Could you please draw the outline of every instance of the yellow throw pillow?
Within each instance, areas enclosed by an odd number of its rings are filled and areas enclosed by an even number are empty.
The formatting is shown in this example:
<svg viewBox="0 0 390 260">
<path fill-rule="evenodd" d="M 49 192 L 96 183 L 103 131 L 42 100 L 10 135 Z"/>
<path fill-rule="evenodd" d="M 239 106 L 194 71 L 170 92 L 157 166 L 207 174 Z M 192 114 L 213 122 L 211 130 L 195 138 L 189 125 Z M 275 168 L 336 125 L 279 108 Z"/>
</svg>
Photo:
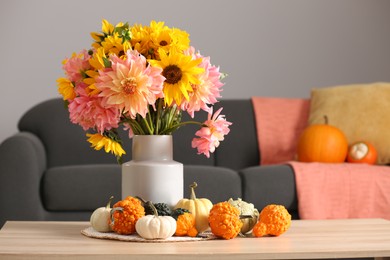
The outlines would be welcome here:
<svg viewBox="0 0 390 260">
<path fill-rule="evenodd" d="M 343 131 L 348 140 L 349 144 L 359 141 L 367 141 L 372 143 L 378 152 L 378 164 L 386 164 L 390 163 L 390 83 L 374 83 L 370 84 L 364 84 L 340 86 L 313 89 L 311 95 L 309 121 L 309 125 L 313 124 L 324 123 L 324 115 L 327 115 L 330 125 L 336 126 Z"/>
</svg>

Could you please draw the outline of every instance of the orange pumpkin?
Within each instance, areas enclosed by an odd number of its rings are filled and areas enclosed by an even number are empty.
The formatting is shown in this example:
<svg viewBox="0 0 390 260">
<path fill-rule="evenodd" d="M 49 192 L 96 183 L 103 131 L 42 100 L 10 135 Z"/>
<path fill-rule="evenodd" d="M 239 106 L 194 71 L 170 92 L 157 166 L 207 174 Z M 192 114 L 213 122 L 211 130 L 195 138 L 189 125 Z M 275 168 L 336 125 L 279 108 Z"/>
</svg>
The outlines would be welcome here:
<svg viewBox="0 0 390 260">
<path fill-rule="evenodd" d="M 325 120 L 325 124 L 314 124 L 305 128 L 300 137 L 298 141 L 298 145 L 297 150 L 298 161 L 303 162 L 315 162 L 336 163 L 340 163 L 345 161 L 347 156 L 348 148 L 348 144 L 347 139 L 343 132 L 336 127 L 329 125 L 328 121 L 326 116 L 324 116 Z"/>
<path fill-rule="evenodd" d="M 360 163 L 375 164 L 377 160 L 377 152 L 375 148 L 372 144 L 368 142 L 363 141 L 361 142 L 357 142 L 351 145 L 349 149 L 347 157 L 347 161 L 351 163 Z"/>
</svg>

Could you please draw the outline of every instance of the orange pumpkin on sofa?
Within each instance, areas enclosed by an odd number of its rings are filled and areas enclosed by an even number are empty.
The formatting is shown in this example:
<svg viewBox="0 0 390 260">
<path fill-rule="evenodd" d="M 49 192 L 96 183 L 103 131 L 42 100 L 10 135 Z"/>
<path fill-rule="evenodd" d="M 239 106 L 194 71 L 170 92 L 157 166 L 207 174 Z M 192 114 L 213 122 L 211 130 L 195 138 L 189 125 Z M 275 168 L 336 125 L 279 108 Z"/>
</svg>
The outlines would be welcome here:
<svg viewBox="0 0 390 260">
<path fill-rule="evenodd" d="M 351 145 L 349 149 L 347 157 L 347 161 L 351 163 L 360 163 L 375 164 L 377 160 L 377 152 L 375 148 L 372 144 L 368 142 L 363 141 L 361 142 L 357 142 Z"/>
<path fill-rule="evenodd" d="M 329 125 L 327 121 L 328 121 L 326 116 L 324 116 L 325 120 L 325 124 L 314 124 L 305 128 L 298 141 L 298 146 L 297 151 L 298 161 L 303 162 L 315 162 L 336 163 L 340 163 L 345 161 L 347 156 L 348 148 L 348 144 L 347 139 L 343 132 L 336 127 Z"/>
</svg>

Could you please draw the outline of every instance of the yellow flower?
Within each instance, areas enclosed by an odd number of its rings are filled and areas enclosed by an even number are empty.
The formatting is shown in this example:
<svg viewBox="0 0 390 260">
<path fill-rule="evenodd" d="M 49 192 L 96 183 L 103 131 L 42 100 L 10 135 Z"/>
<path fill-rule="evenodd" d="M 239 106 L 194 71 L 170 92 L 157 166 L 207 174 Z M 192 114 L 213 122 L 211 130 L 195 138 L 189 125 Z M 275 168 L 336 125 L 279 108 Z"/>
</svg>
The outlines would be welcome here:
<svg viewBox="0 0 390 260">
<path fill-rule="evenodd" d="M 101 42 L 101 46 L 104 48 L 104 52 L 107 54 L 114 54 L 120 57 L 124 55 L 127 50 L 131 48 L 130 43 L 127 41 L 123 41 L 116 32 L 114 35 L 108 36 L 106 37 L 104 41 Z"/>
<path fill-rule="evenodd" d="M 172 46 L 180 50 L 185 50 L 189 48 L 190 47 L 190 43 L 189 34 L 185 31 L 175 28 L 174 27 L 171 31 L 171 37 L 173 38 L 173 42 Z"/>
<path fill-rule="evenodd" d="M 94 134 L 88 134 L 87 132 L 86 136 L 89 137 L 87 141 L 91 143 L 91 147 L 92 147 L 96 150 L 100 150 L 104 147 L 106 153 L 112 152 L 115 156 L 120 157 L 126 153 L 122 147 L 121 144 L 105 136 L 98 133 Z"/>
<path fill-rule="evenodd" d="M 99 75 L 99 73 L 97 71 L 89 70 L 84 73 L 89 77 L 86 77 L 83 81 L 84 83 L 88 85 L 88 86 L 86 89 L 86 91 L 89 96 L 93 96 L 99 94 L 101 91 L 97 89 L 96 84 L 95 86 L 96 80 L 96 79 Z"/>
<path fill-rule="evenodd" d="M 121 22 L 119 23 L 115 26 L 108 22 L 107 20 L 103 19 L 102 22 L 102 32 L 100 33 L 94 32 L 90 32 L 91 36 L 95 41 L 92 45 L 93 48 L 97 49 L 102 46 L 102 44 L 106 39 L 107 37 L 112 36 L 116 34 L 118 37 L 118 34 L 114 31 L 119 27 L 121 27 L 125 25 Z"/>
<path fill-rule="evenodd" d="M 113 32 L 115 28 L 112 24 L 107 21 L 108 20 L 103 19 L 102 22 L 102 32 L 108 35 L 111 35 Z M 122 25 L 122 23 L 119 24 Z"/>
<path fill-rule="evenodd" d="M 193 60 L 192 56 L 188 56 L 176 51 L 175 49 L 171 49 L 168 55 L 163 49 L 159 49 L 159 55 L 161 59 L 160 61 L 156 60 L 149 60 L 149 63 L 153 66 L 159 67 L 163 69 L 162 75 L 166 78 L 163 89 L 164 94 L 164 98 L 167 105 L 171 105 L 174 101 L 179 106 L 184 100 L 184 98 L 189 101 L 189 92 L 192 92 L 193 90 L 191 85 L 201 84 L 196 75 L 204 72 L 204 69 L 197 66 L 202 62 L 202 59 L 200 58 Z"/>
<path fill-rule="evenodd" d="M 159 59 L 159 52 L 158 54 L 160 48 L 164 49 L 165 52 L 169 52 L 173 48 L 179 52 L 185 50 L 189 48 L 189 44 L 190 42 L 188 33 L 179 29 L 174 28 L 170 28 L 166 26 L 164 26 L 164 22 L 158 22 L 152 21 L 150 28 L 150 38 L 153 44 L 149 47 L 149 51 L 153 50 L 155 59 Z"/>
<path fill-rule="evenodd" d="M 105 67 L 105 64 L 104 59 L 107 59 L 107 57 L 104 51 L 104 48 L 101 47 L 97 49 L 96 52 L 94 52 L 90 60 L 89 61 L 90 65 L 97 70 L 101 69 Z"/>
<path fill-rule="evenodd" d="M 75 98 L 76 96 L 73 83 L 68 79 L 64 78 L 58 78 L 57 80 L 58 88 L 58 92 L 63 96 L 63 100 L 71 100 Z"/>
<path fill-rule="evenodd" d="M 130 30 L 131 34 L 131 46 L 132 44 L 134 50 L 136 50 L 147 58 L 151 58 L 151 57 L 148 50 L 153 49 L 153 43 L 151 40 L 150 36 L 151 32 L 151 28 L 147 26 L 143 26 L 138 24 L 136 24 L 132 26 Z"/>
</svg>

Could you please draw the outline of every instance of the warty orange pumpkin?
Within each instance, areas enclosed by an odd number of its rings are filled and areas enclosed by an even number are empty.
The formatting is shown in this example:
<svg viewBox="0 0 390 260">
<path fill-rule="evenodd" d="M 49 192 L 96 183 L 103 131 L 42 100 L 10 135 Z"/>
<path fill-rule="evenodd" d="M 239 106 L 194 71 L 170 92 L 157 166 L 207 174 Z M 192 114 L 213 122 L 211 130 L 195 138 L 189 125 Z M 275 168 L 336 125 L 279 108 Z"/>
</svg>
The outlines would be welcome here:
<svg viewBox="0 0 390 260">
<path fill-rule="evenodd" d="M 342 131 L 336 127 L 328 124 L 328 120 L 326 116 L 324 116 L 325 122 L 324 124 L 314 124 L 309 126 L 305 128 L 300 137 L 298 141 L 297 152 L 297 157 L 298 161 L 303 162 L 315 162 L 336 163 L 340 163 L 345 161 L 347 156 L 348 148 L 348 142 L 346 137 Z"/>
<path fill-rule="evenodd" d="M 364 141 L 360 142 L 357 142 L 352 144 L 349 148 L 348 154 L 347 157 L 347 161 L 351 163 L 360 163 L 375 164 L 377 160 L 377 152 L 375 148 L 371 143 Z"/>
</svg>

